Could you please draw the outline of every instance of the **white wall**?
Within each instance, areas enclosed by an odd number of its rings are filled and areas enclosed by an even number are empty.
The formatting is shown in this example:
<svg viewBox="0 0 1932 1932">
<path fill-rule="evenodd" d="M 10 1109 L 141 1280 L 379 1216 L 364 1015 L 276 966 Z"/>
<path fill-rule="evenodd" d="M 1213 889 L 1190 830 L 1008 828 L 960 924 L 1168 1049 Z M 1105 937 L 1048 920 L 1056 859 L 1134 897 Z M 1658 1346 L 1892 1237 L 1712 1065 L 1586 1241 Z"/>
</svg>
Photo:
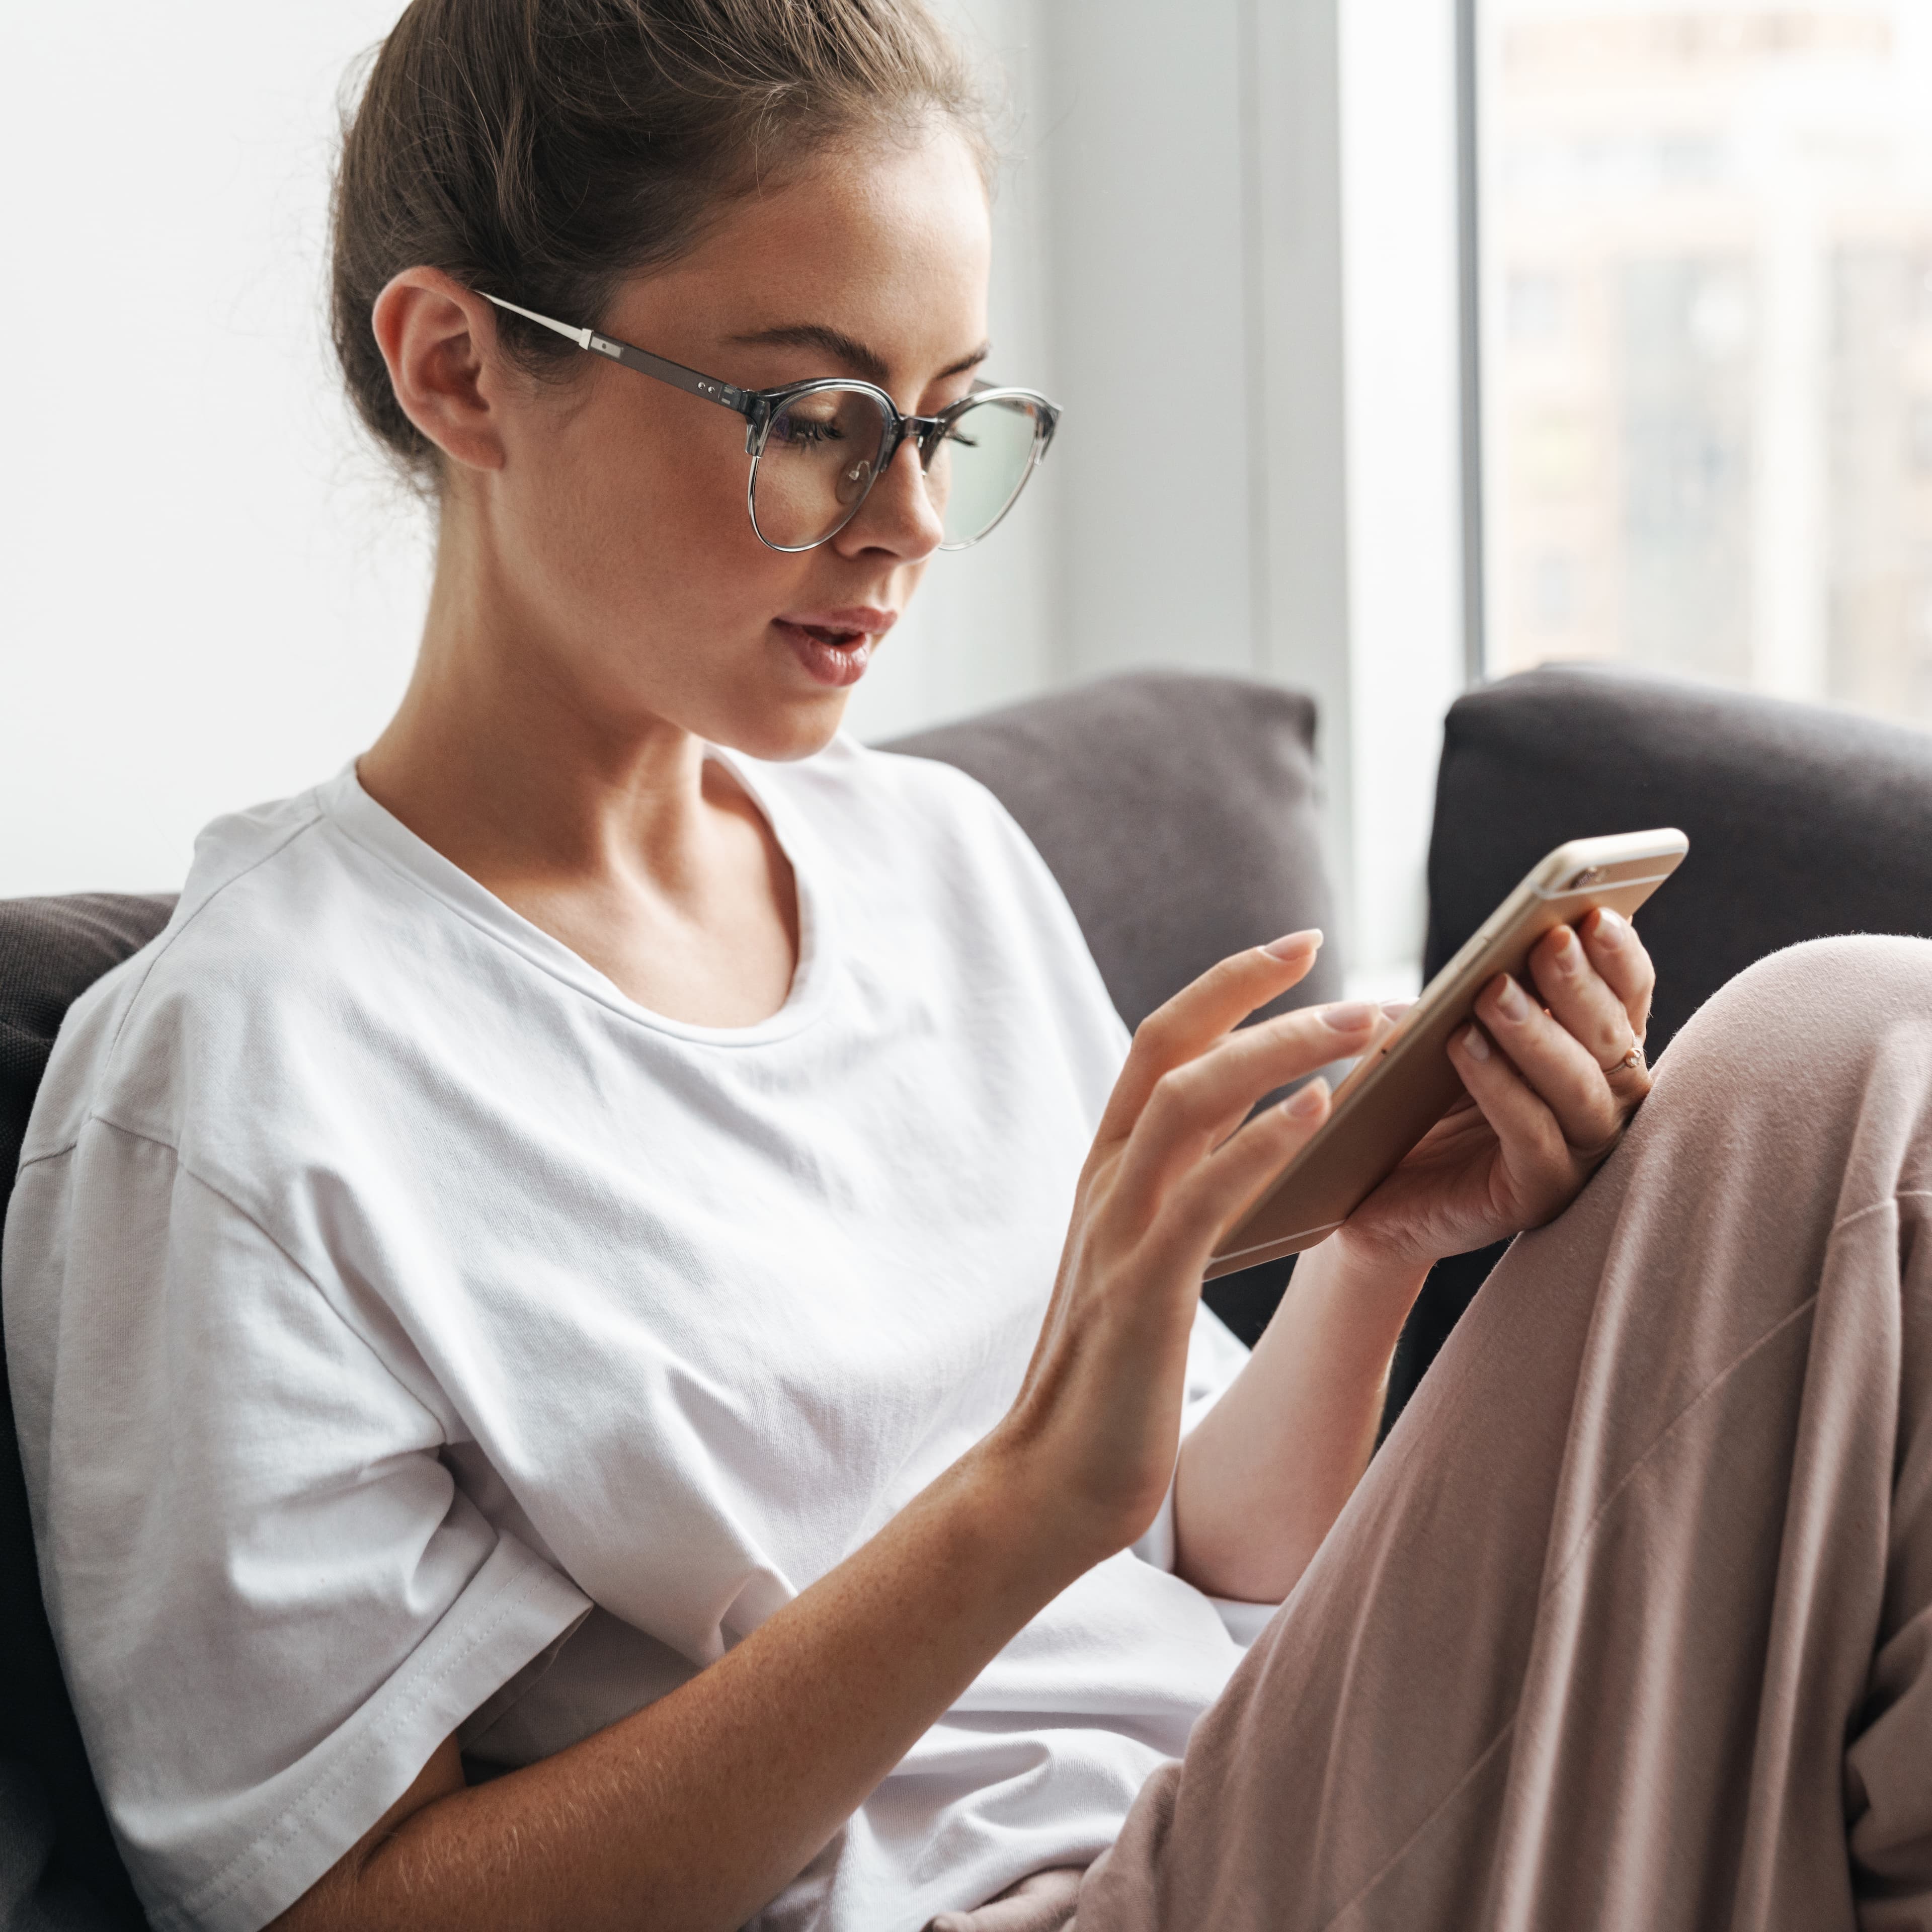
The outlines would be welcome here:
<svg viewBox="0 0 1932 1932">
<path fill-rule="evenodd" d="M 1439 716 L 1461 657 L 1456 589 L 1451 8 L 1428 0 L 944 0 L 964 31 L 1009 76 L 1010 169 L 996 207 L 995 374 L 1041 386 L 1066 407 L 1059 443 L 1022 509 L 980 550 L 936 559 L 926 590 L 856 697 L 854 724 L 874 739 L 1125 665 L 1168 663 L 1282 680 L 1317 694 L 1348 951 L 1360 974 L 1399 981 L 1420 946 L 1420 869 Z M 34 9 L 13 28 L 21 88 L 0 130 L 7 216 L 28 296 L 0 309 L 0 347 L 20 382 L 1 513 L 0 643 L 13 703 L 0 718 L 0 894 L 178 883 L 194 829 L 220 808 L 299 788 L 366 744 L 401 688 L 424 593 L 425 521 L 357 442 L 336 394 L 321 322 L 326 184 L 342 70 L 388 24 L 398 0 L 206 0 L 187 12 L 108 0 L 91 9 Z"/>
<path fill-rule="evenodd" d="M 9 99 L 0 134 L 10 278 L 0 314 L 0 364 L 10 372 L 7 463 L 0 467 L 0 645 L 7 700 L 0 712 L 0 894 L 178 885 L 195 829 L 220 809 L 296 790 L 337 768 L 378 729 L 404 681 L 423 598 L 426 546 L 422 515 L 387 486 L 349 434 L 328 375 L 320 308 L 323 203 L 338 82 L 346 62 L 390 24 L 391 0 L 201 0 L 188 9 L 106 0 L 87 7 L 16 8 L 8 19 Z"/>
</svg>

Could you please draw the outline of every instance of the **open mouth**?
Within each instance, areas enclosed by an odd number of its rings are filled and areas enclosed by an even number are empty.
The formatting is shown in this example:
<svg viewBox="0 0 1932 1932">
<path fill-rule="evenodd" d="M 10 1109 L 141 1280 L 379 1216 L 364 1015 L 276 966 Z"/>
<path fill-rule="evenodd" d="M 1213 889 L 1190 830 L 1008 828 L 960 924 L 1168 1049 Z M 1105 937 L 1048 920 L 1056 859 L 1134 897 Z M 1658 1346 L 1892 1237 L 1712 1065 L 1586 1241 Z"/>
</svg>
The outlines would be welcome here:
<svg viewBox="0 0 1932 1932">
<path fill-rule="evenodd" d="M 871 631 L 778 619 L 774 622 L 804 668 L 818 682 L 835 687 L 850 686 L 865 674 L 878 638 Z"/>
</svg>

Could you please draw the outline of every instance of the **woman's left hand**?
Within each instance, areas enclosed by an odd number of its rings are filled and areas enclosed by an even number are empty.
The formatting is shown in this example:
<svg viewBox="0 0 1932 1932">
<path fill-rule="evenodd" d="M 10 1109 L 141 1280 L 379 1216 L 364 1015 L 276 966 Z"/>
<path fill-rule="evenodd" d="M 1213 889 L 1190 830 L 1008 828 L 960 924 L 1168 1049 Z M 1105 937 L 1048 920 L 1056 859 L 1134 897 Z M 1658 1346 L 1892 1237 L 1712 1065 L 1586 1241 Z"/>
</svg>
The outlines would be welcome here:
<svg viewBox="0 0 1932 1932">
<path fill-rule="evenodd" d="M 1504 976 L 1490 982 L 1477 1000 L 1475 1022 L 1452 1036 L 1448 1051 L 1466 1094 L 1346 1223 L 1336 1238 L 1346 1246 L 1409 1268 L 1483 1246 L 1555 1218 L 1614 1148 L 1649 1088 L 1651 1077 L 1642 1052 L 1655 976 L 1648 956 L 1627 920 L 1600 908 L 1573 928 L 1557 927 L 1531 953 L 1527 975 L 1534 992 Z"/>
</svg>

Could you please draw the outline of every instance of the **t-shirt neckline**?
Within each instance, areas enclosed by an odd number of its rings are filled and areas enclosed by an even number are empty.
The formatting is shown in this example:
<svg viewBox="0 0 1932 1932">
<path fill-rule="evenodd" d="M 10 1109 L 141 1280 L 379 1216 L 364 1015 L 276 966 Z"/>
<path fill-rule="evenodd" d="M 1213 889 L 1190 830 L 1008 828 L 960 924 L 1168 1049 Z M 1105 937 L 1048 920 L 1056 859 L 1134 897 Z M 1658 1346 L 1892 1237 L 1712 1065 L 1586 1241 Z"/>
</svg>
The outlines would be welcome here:
<svg viewBox="0 0 1932 1932">
<path fill-rule="evenodd" d="M 676 1020 L 643 1006 L 571 948 L 519 913 L 406 826 L 362 787 L 353 759 L 316 794 L 320 809 L 344 833 L 443 906 L 542 970 L 632 1022 L 658 1033 L 698 1043 L 725 1047 L 752 1046 L 787 1038 L 811 1023 L 826 1003 L 836 959 L 836 926 L 808 828 L 773 789 L 760 783 L 740 757 L 707 743 L 704 753 L 731 772 L 762 814 L 792 868 L 799 912 L 799 956 L 786 999 L 772 1016 L 747 1028 L 709 1027 Z"/>
</svg>

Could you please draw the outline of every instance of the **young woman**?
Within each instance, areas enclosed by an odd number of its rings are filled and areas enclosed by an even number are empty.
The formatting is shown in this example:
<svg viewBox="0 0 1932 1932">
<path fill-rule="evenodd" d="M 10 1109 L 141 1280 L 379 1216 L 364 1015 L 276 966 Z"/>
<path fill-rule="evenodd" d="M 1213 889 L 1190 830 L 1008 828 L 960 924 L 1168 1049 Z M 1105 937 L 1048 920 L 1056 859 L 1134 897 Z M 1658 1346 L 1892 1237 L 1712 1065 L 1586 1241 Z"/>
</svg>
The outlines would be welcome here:
<svg viewBox="0 0 1932 1932">
<path fill-rule="evenodd" d="M 1616 919 L 1556 934 L 1451 1048 L 1470 1100 L 1298 1274 L 1251 1359 L 1199 1307 L 1210 1245 L 1325 1115 L 1321 1084 L 1241 1125 L 1257 1097 L 1370 1041 L 1379 1013 L 1336 1006 L 1234 1030 L 1306 971 L 1319 936 L 1294 934 L 1226 961 L 1126 1040 L 1053 882 L 998 806 L 962 776 L 838 737 L 844 703 L 941 546 L 987 532 L 1051 436 L 1050 404 L 987 388 L 986 145 L 957 58 L 911 0 L 416 0 L 383 49 L 346 145 L 336 208 L 337 333 L 358 406 L 440 506 L 437 571 L 416 678 L 376 745 L 316 791 L 211 826 L 168 932 L 74 1010 L 36 1111 L 8 1229 L 7 1323 L 48 1601 L 104 1796 L 158 1928 L 863 1928 L 1510 1925 L 1923 1924 L 1932 1908 L 1932 1436 L 1927 1432 L 1932 960 L 1904 941 L 1811 949 L 1750 975 L 1684 1034 L 1631 1138 L 1580 1201 L 1643 1100 L 1649 963 Z M 1515 1249 L 1365 1480 L 1390 1347 L 1432 1259 L 1544 1223 Z"/>
</svg>

